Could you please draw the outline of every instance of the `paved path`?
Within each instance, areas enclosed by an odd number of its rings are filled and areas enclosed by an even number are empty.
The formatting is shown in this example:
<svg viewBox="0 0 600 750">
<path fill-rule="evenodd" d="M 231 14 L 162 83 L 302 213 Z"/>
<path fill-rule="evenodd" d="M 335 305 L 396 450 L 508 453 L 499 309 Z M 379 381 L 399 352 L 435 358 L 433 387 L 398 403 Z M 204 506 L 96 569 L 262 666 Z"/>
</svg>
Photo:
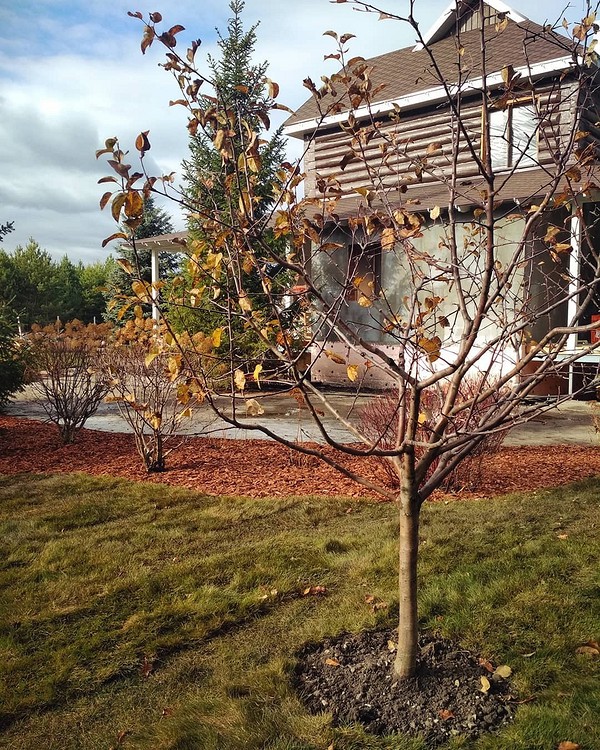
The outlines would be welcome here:
<svg viewBox="0 0 600 750">
<path fill-rule="evenodd" d="M 504 441 L 504 445 L 548 445 L 565 444 L 592 445 L 599 444 L 600 436 L 596 435 L 592 422 L 592 406 L 591 402 L 568 401 L 527 423 L 513 428 Z M 299 408 L 294 398 L 288 394 L 264 394 L 252 393 L 250 397 L 256 399 L 264 410 L 264 414 L 253 420 L 262 424 L 290 440 L 321 441 L 320 433 L 307 411 Z M 232 428 L 214 415 L 206 405 L 196 408 L 192 418 L 180 431 L 185 434 L 242 439 L 266 437 L 260 431 Z M 116 405 L 103 403 L 96 414 L 86 422 L 86 427 L 97 430 L 115 432 L 130 432 L 129 426 L 119 417 Z M 46 416 L 41 405 L 32 400 L 31 390 L 27 389 L 18 395 L 4 410 L 8 415 L 44 420 Z M 357 400 L 346 393 L 330 393 L 328 398 L 344 417 L 352 419 L 369 398 L 362 396 Z M 332 438 L 342 441 L 349 441 L 353 437 L 332 418 L 327 418 L 328 431 Z M 243 398 L 239 405 L 243 407 Z"/>
</svg>

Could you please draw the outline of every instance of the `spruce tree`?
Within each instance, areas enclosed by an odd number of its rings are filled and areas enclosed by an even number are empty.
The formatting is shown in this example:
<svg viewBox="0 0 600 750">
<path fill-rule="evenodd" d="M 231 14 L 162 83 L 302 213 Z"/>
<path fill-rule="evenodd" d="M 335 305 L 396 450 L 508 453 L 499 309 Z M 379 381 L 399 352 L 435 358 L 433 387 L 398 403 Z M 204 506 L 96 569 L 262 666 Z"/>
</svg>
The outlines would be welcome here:
<svg viewBox="0 0 600 750">
<path fill-rule="evenodd" d="M 242 18 L 245 3 L 241 0 L 232 0 L 229 6 L 232 14 L 227 24 L 227 33 L 224 37 L 217 28 L 219 57 L 208 56 L 209 75 L 214 90 L 201 101 L 202 108 L 209 111 L 213 105 L 210 95 L 219 99 L 219 110 L 230 113 L 231 129 L 239 134 L 233 138 L 234 159 L 244 151 L 243 122 L 249 123 L 252 129 L 262 130 L 256 192 L 261 200 L 252 207 L 255 222 L 265 218 L 273 205 L 273 186 L 278 181 L 277 172 L 285 156 L 285 144 L 280 128 L 270 136 L 264 132 L 271 125 L 259 116 L 260 104 L 268 98 L 266 78 L 268 63 L 253 63 L 253 57 L 257 40 L 257 23 L 245 31 Z M 229 220 L 229 205 L 237 205 L 239 194 L 235 184 L 227 179 L 229 172 L 210 132 L 206 132 L 200 127 L 191 135 L 189 143 L 190 157 L 183 162 L 184 190 L 187 204 L 193 209 L 188 220 L 189 239 L 202 242 L 202 219 L 194 218 L 195 213 L 201 217 L 207 211 L 213 213 L 217 211 L 226 225 Z M 196 309 L 185 312 L 178 310 L 179 321 L 174 321 L 179 327 L 191 330 L 212 330 L 219 325 L 219 314 L 212 310 Z M 245 274 L 245 288 L 252 297 L 255 309 L 260 308 L 262 289 L 260 276 L 254 267 Z M 236 348 L 247 351 L 257 345 L 241 327 L 235 331 Z M 268 252 L 255 254 L 268 263 Z M 270 238 L 271 246 L 275 248 L 276 239 Z M 225 292 L 221 299 L 226 300 L 228 296 Z M 228 284 L 226 275 L 222 283 Z M 283 281 L 282 275 L 279 279 L 280 286 Z"/>
</svg>

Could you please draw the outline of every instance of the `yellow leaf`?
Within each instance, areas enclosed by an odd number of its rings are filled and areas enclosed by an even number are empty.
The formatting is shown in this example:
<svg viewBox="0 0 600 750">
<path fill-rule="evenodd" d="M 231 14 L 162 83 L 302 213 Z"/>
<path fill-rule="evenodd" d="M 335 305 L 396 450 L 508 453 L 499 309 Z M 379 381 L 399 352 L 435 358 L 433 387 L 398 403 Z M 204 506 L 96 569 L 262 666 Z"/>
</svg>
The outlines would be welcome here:
<svg viewBox="0 0 600 750">
<path fill-rule="evenodd" d="M 557 750 L 580 750 L 580 745 L 576 743 L 569 741 L 561 741 L 558 746 Z"/>
<path fill-rule="evenodd" d="M 395 232 L 393 228 L 386 228 L 382 231 L 381 238 L 381 246 L 384 251 L 393 249 L 395 244 Z"/>
<path fill-rule="evenodd" d="M 355 382 L 358 378 L 359 369 L 357 365 L 348 365 L 347 368 L 347 375 L 349 379 L 351 382 Z"/>
<path fill-rule="evenodd" d="M 251 417 L 255 417 L 260 416 L 264 413 L 264 409 L 256 399 L 249 399 L 246 403 L 246 412 L 247 416 Z"/>
<path fill-rule="evenodd" d="M 512 669 L 507 665 L 501 665 L 496 668 L 493 675 L 506 679 L 512 675 Z"/>
<path fill-rule="evenodd" d="M 426 352 L 430 362 L 435 362 L 440 357 L 441 339 L 436 336 L 432 338 L 422 337 L 418 342 L 419 347 Z"/>
<path fill-rule="evenodd" d="M 368 308 L 368 307 L 372 306 L 372 302 L 369 298 L 364 295 L 361 295 L 358 300 L 358 304 L 362 307 Z"/>
<path fill-rule="evenodd" d="M 480 691 L 486 695 L 489 691 L 491 686 L 490 682 L 487 677 L 483 676 L 482 675 L 480 679 L 481 681 L 481 686 Z"/>
<path fill-rule="evenodd" d="M 252 311 L 252 305 L 251 301 L 246 292 L 241 292 L 239 296 L 239 304 L 242 311 L 247 312 Z"/>
<path fill-rule="evenodd" d="M 221 344 L 221 341 L 223 330 L 222 328 L 216 328 L 212 333 L 211 337 L 214 348 L 218 348 Z"/>
<path fill-rule="evenodd" d="M 427 423 L 427 416 L 425 413 L 421 412 L 418 417 L 418 423 L 419 425 L 423 425 L 426 421 Z"/>
<path fill-rule="evenodd" d="M 259 377 L 263 367 L 261 364 L 257 364 L 255 368 L 253 373 L 253 377 L 256 383 L 259 383 Z"/>
<path fill-rule="evenodd" d="M 156 414 L 154 414 L 150 417 L 150 421 L 149 419 L 151 425 L 154 430 L 159 430 L 162 422 L 160 415 Z"/>
<path fill-rule="evenodd" d="M 179 415 L 178 419 L 180 420 L 188 418 L 190 418 L 192 414 L 192 410 L 188 407 L 188 408 L 184 409 Z"/>
<path fill-rule="evenodd" d="M 437 219 L 440 215 L 440 207 L 438 206 L 434 206 L 430 211 L 430 218 L 433 220 Z"/>
<path fill-rule="evenodd" d="M 145 365 L 146 369 L 147 368 L 151 365 L 154 360 L 158 355 L 158 351 L 154 350 L 151 350 L 146 356 L 144 361 Z"/>
<path fill-rule="evenodd" d="M 116 261 L 117 263 L 127 274 L 132 275 L 134 271 L 134 269 L 132 265 L 127 259 L 123 258 L 118 258 Z"/>
<path fill-rule="evenodd" d="M 324 663 L 329 666 L 333 666 L 335 667 L 340 666 L 340 662 L 335 659 L 331 658 L 327 658 Z"/>
<path fill-rule="evenodd" d="M 234 381 L 235 385 L 238 390 L 243 391 L 245 387 L 246 380 L 245 375 L 241 370 L 237 369 L 234 374 Z"/>
</svg>

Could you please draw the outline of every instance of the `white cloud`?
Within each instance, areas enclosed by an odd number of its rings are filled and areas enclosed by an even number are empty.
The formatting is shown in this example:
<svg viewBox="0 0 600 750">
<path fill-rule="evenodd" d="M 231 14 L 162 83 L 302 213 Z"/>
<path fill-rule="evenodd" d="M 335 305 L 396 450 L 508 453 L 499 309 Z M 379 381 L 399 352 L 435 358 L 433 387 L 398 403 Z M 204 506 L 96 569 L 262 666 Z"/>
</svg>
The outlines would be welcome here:
<svg viewBox="0 0 600 750">
<path fill-rule="evenodd" d="M 97 202 L 107 186 L 96 184 L 99 177 L 110 172 L 103 161 L 96 162 L 94 154 L 107 137 L 118 135 L 123 147 L 130 147 L 140 130 L 149 130 L 152 148 L 147 157 L 150 173 L 178 171 L 181 160 L 187 156 L 186 114 L 182 107 L 168 107 L 169 99 L 177 99 L 177 88 L 170 75 L 157 67 L 163 51 L 155 46 L 142 58 L 139 47 L 143 25 L 125 15 L 127 10 L 138 10 L 127 0 L 25 0 L 0 8 L 0 81 L 1 98 L 0 141 L 2 146 L 0 190 L 1 222 L 14 221 L 16 231 L 4 240 L 5 250 L 26 242 L 30 235 L 58 258 L 66 252 L 73 260 L 91 260 L 107 257 L 100 243 L 116 229 L 107 211 L 100 213 Z M 333 72 L 333 63 L 322 60 L 332 49 L 332 40 L 322 35 L 328 29 L 356 34 L 350 51 L 367 57 L 414 43 L 414 34 L 395 21 L 378 21 L 376 15 L 355 12 L 349 3 L 332 3 L 327 0 L 247 0 L 244 21 L 246 27 L 260 19 L 256 60 L 269 62 L 269 75 L 281 85 L 281 101 L 294 108 L 308 97 L 301 81 L 308 75 L 318 81 L 321 74 Z M 156 4 L 169 24 L 180 23 L 187 28 L 179 37 L 183 45 L 195 37 L 204 40 L 196 59 L 203 61 L 209 51 L 215 54 L 215 25 L 225 32 L 229 12 L 227 0 L 159 0 Z M 427 29 L 447 4 L 444 0 L 423 3 L 422 26 Z M 541 23 L 538 4 L 528 0 L 518 9 Z M 406 12 L 406 0 L 385 0 L 383 4 L 390 11 Z M 563 5 L 554 0 L 543 7 L 547 14 L 558 16 Z M 180 218 L 175 219 L 179 229 L 184 227 Z"/>
</svg>

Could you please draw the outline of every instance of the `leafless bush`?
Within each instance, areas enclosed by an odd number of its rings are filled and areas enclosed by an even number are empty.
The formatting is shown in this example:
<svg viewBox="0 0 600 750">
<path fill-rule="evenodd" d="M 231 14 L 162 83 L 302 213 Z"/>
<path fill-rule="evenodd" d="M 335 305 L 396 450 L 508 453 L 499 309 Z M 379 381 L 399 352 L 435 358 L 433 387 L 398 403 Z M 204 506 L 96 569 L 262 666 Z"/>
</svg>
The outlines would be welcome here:
<svg viewBox="0 0 600 750">
<path fill-rule="evenodd" d="M 106 368 L 111 377 L 111 393 L 106 399 L 117 404 L 120 415 L 131 428 L 134 435 L 136 447 L 145 468 L 149 472 L 159 472 L 165 469 L 166 458 L 173 448 L 166 449 L 173 441 L 179 427 L 192 414 L 188 404 L 182 404 L 178 399 L 178 391 L 185 378 L 180 369 L 175 373 L 173 354 L 158 333 L 143 328 L 136 331 L 134 322 L 124 331 L 120 339 L 107 353 Z"/>
<path fill-rule="evenodd" d="M 374 396 L 362 410 L 360 416 L 360 425 L 363 432 L 382 450 L 394 450 L 401 408 L 397 392 L 388 391 L 381 395 Z M 484 459 L 499 450 L 506 435 L 506 430 L 488 433 L 461 463 L 449 474 L 442 487 L 447 490 L 455 490 L 463 488 L 474 488 L 480 480 Z M 421 413 L 416 438 L 415 454 L 418 461 L 426 449 L 425 445 L 433 438 L 431 426 L 440 416 L 446 394 L 446 388 L 438 387 L 424 391 L 421 397 Z M 485 399 L 462 411 L 455 417 L 447 434 L 449 435 L 475 431 L 479 420 L 501 397 L 501 393 L 497 391 Z M 456 406 L 472 401 L 480 390 L 482 384 L 479 379 L 463 383 L 456 399 Z M 383 455 L 377 458 L 393 487 L 399 486 L 399 477 L 393 465 Z M 437 460 L 432 463 L 425 478 L 425 482 L 437 466 Z"/>
<path fill-rule="evenodd" d="M 58 426 L 63 444 L 73 443 L 78 432 L 96 411 L 109 390 L 108 377 L 99 366 L 99 354 L 106 346 L 110 331 L 109 324 L 84 324 L 75 320 L 62 327 L 60 323 L 44 327 L 34 326 L 29 338 L 32 390 L 51 422 Z"/>
</svg>

